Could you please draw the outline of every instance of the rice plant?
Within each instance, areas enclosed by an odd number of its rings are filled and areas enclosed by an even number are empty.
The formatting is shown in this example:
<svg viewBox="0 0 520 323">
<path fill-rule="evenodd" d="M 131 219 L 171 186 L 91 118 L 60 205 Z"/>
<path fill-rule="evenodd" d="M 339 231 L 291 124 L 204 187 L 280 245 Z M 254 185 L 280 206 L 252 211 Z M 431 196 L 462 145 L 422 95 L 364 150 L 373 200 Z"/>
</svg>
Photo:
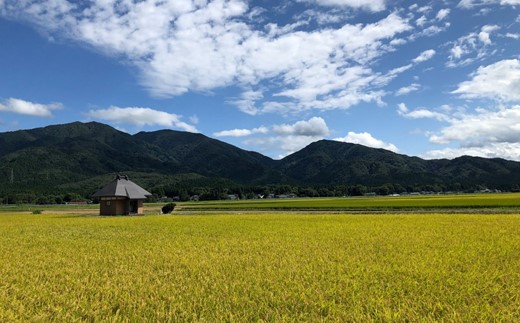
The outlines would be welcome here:
<svg viewBox="0 0 520 323">
<path fill-rule="evenodd" d="M 46 212 L 38 216 L 22 213 L 0 213 L 0 321 L 12 322 L 35 321 L 388 321 L 520 321 L 520 215 L 516 214 L 384 214 L 228 214 L 197 216 L 102 217 L 85 215 L 54 214 Z"/>
</svg>

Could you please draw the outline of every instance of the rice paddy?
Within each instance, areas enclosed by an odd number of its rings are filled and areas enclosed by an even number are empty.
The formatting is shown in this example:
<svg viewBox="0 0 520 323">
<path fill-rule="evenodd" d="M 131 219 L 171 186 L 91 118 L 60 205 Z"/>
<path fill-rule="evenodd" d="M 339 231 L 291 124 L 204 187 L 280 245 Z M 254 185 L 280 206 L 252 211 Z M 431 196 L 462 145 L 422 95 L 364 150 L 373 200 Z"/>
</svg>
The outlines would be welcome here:
<svg viewBox="0 0 520 323">
<path fill-rule="evenodd" d="M 295 213 L 273 212 L 238 214 L 184 215 L 121 217 L 100 217 L 93 214 L 72 214 L 47 212 L 39 215 L 22 212 L 1 212 L 0 218 L 0 321 L 16 322 L 31 321 L 347 321 L 520 321 L 520 214 L 405 214 Z"/>
<path fill-rule="evenodd" d="M 329 198 L 312 198 L 247 200 L 235 201 L 219 201 L 187 202 L 179 204 L 182 210 L 192 210 L 196 211 L 213 210 L 326 210 L 372 211 L 419 210 L 424 209 L 431 210 L 478 209 L 515 209 L 520 210 L 520 193 L 503 193 L 501 194 L 476 194 L 444 195 L 419 195 L 397 196 L 357 197 Z"/>
</svg>

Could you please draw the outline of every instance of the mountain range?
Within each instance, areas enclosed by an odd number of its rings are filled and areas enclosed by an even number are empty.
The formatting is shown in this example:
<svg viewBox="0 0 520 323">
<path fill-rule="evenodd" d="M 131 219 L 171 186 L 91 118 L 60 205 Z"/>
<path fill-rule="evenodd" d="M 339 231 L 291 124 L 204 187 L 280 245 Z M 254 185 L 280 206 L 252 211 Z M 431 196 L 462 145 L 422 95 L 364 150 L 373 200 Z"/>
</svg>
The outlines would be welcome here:
<svg viewBox="0 0 520 323">
<path fill-rule="evenodd" d="M 107 125 L 95 122 L 84 123 L 76 122 L 39 128 L 0 133 L 0 187 L 6 190 L 45 192 L 77 190 L 85 194 L 101 186 L 116 174 L 130 174 L 151 188 L 170 183 L 188 183 L 185 185 L 205 185 L 204 183 L 215 182 L 242 185 L 286 184 L 300 186 L 333 185 L 363 185 L 371 187 L 387 184 L 406 186 L 439 186 L 445 189 L 469 187 L 483 187 L 507 190 L 517 189 L 520 182 L 520 163 L 501 159 L 490 159 L 465 156 L 453 159 L 428 160 L 399 154 L 382 149 L 375 149 L 356 144 L 325 140 L 318 141 L 280 160 L 274 160 L 259 153 L 245 150 L 201 134 L 167 130 L 139 133 L 132 135 L 117 130 Z"/>
</svg>

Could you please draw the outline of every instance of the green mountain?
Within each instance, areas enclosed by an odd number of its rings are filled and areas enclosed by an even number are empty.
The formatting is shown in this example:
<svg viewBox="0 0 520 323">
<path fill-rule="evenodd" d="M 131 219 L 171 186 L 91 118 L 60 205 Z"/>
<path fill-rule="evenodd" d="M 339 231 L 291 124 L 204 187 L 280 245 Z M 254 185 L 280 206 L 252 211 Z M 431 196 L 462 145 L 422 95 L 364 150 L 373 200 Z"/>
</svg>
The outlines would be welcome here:
<svg viewBox="0 0 520 323">
<path fill-rule="evenodd" d="M 153 171 L 171 161 L 170 157 L 162 153 L 158 147 L 141 142 L 129 135 L 99 123 L 84 123 L 76 122 L 70 124 L 50 126 L 43 128 L 10 132 L 0 134 L 0 171 L 7 176 L 0 182 L 5 184 L 11 169 L 17 184 L 23 186 L 41 186 L 46 182 L 58 184 L 80 180 L 88 177 L 122 170 Z"/>
<path fill-rule="evenodd" d="M 249 152 L 217 140 L 198 134 L 167 130 L 152 132 L 141 132 L 135 135 L 130 135 L 103 124 L 95 122 L 85 123 L 75 122 L 68 124 L 51 126 L 29 130 L 0 133 L 0 185 L 7 189 L 43 191 L 64 188 L 77 187 L 74 183 L 85 181 L 89 183 L 91 178 L 106 174 L 126 173 L 131 172 L 143 174 L 138 176 L 142 178 L 161 178 L 176 182 L 170 176 L 175 175 L 185 181 L 192 181 L 195 177 L 197 183 L 204 183 L 203 178 L 217 178 L 226 179 L 240 183 L 249 182 L 268 178 L 275 161 L 256 152 Z M 13 186 L 9 183 L 13 177 Z"/>
<path fill-rule="evenodd" d="M 497 158 L 491 159 L 465 156 L 453 159 L 427 160 L 394 153 L 388 150 L 371 148 L 356 144 L 338 142 L 327 140 L 323 140 L 312 143 L 303 149 L 282 159 L 278 167 L 279 171 L 300 183 L 329 184 L 342 184 L 346 183 L 373 186 L 389 183 L 403 185 L 432 185 L 455 186 L 479 186 L 507 189 L 516 186 L 520 181 L 520 163 Z"/>
<path fill-rule="evenodd" d="M 142 132 L 132 135 L 117 130 L 109 126 L 95 122 L 85 123 L 75 122 L 68 124 L 51 126 L 28 130 L 0 133 L 0 192 L 19 191 L 45 193 L 75 191 L 85 195 L 96 190 L 117 173 L 127 173 L 152 189 L 216 186 L 286 184 L 301 186 L 338 185 L 364 185 L 370 187 L 386 184 L 398 185 L 404 187 L 436 185 L 444 189 L 458 189 L 478 186 L 503 189 L 517 189 L 520 182 L 520 163 L 501 159 L 488 159 L 463 156 L 452 160 L 428 160 L 397 154 L 386 150 L 369 148 L 361 145 L 325 140 L 312 143 L 303 149 L 280 160 L 274 160 L 255 152 L 244 150 L 223 142 L 198 134 L 169 130 Z"/>
<path fill-rule="evenodd" d="M 387 150 L 370 148 L 361 145 L 327 140 L 322 140 L 313 143 L 301 150 L 280 160 L 279 170 L 289 177 L 303 183 L 331 183 L 335 184 L 348 183 L 371 185 L 396 182 L 402 184 L 414 183 L 418 181 L 427 182 L 436 180 L 436 176 L 428 171 L 428 162 L 419 158 L 400 155 Z"/>
<path fill-rule="evenodd" d="M 169 169 L 163 170 L 170 173 L 182 173 L 191 172 L 211 177 L 220 177 L 227 178 L 240 183 L 253 182 L 257 182 L 267 177 L 275 164 L 275 161 L 256 152 L 246 151 L 226 143 L 198 134 L 169 130 L 162 130 L 153 132 L 141 132 L 134 135 L 135 139 L 148 143 L 158 148 L 167 155 L 175 158 L 178 164 Z"/>
</svg>

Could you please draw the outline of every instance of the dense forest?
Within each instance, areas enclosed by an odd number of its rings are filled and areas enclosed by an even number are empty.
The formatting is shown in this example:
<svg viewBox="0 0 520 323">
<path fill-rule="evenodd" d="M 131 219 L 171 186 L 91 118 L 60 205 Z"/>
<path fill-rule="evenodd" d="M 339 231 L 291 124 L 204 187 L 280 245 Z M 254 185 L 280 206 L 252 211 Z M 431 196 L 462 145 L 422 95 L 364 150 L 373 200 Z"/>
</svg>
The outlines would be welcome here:
<svg viewBox="0 0 520 323">
<path fill-rule="evenodd" d="M 132 135 L 117 130 L 109 126 L 95 122 L 85 123 L 76 122 L 28 130 L 0 133 L 0 203 L 59 203 L 90 200 L 91 195 L 118 174 L 126 174 L 135 182 L 154 194 L 149 200 L 158 200 L 164 197 L 186 200 L 194 198 L 201 200 L 215 199 L 301 196 L 306 197 L 329 196 L 356 196 L 368 194 L 386 195 L 390 194 L 492 191 L 520 191 L 520 163 L 501 159 L 489 159 L 465 156 L 454 159 L 426 160 L 354 144 L 323 140 L 312 143 L 303 149 L 280 160 L 275 160 L 252 151 L 246 151 L 226 143 L 198 134 L 168 130 L 142 132 Z"/>
</svg>

